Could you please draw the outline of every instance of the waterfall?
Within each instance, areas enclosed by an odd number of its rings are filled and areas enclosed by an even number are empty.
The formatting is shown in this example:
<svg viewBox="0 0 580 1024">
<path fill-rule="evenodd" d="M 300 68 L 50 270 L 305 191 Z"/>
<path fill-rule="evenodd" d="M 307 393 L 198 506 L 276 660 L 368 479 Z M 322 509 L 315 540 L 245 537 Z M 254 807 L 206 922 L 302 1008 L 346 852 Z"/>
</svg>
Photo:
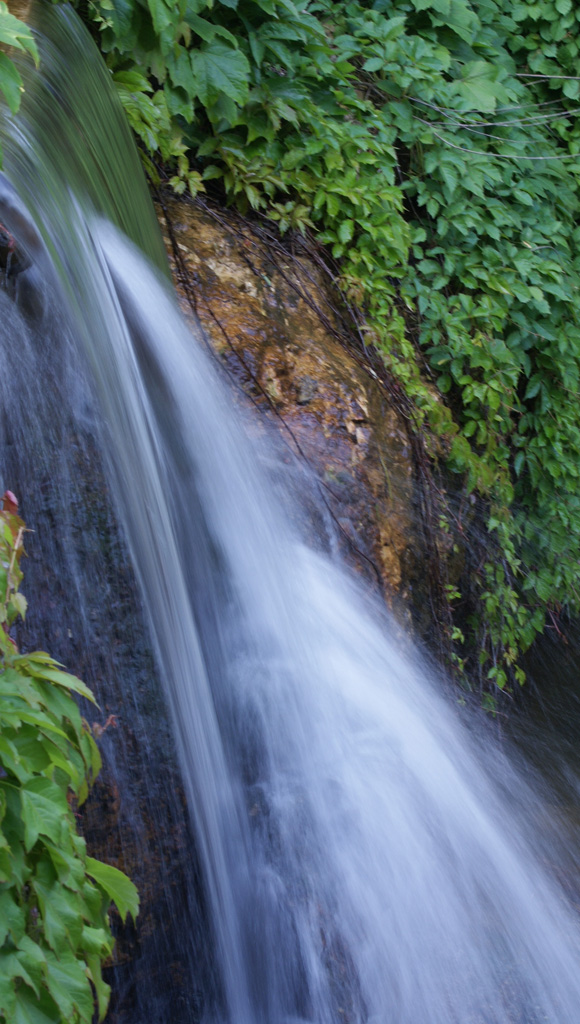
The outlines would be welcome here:
<svg viewBox="0 0 580 1024">
<path fill-rule="evenodd" d="M 74 504 L 88 500 L 77 478 L 90 457 L 95 459 L 130 559 L 166 700 L 191 820 L 195 896 L 183 894 L 174 925 L 183 930 L 188 997 L 179 1009 L 163 1009 L 162 993 L 150 987 L 141 1019 L 236 1024 L 577 1024 L 580 1002 L 580 922 L 548 868 L 551 822 L 536 793 L 499 748 L 483 753 L 417 654 L 399 649 L 386 615 L 345 572 L 296 538 L 278 504 L 212 363 L 181 320 L 171 293 L 157 228 L 131 141 L 92 43 L 70 10 L 47 7 L 40 26 L 41 72 L 27 71 L 23 112 L 3 130 L 6 175 L 0 186 L 0 221 L 16 236 L 31 265 L 0 291 L 3 355 L 2 420 L 5 486 L 44 487 L 38 511 L 62 540 L 47 558 L 64 559 L 75 605 L 121 602 L 106 578 L 82 575 L 96 565 L 76 524 Z M 128 705 L 139 707 L 139 690 L 129 678 L 119 680 Z M 85 641 L 99 642 L 89 629 L 90 609 L 78 619 Z M 212 964 L 195 964 L 204 947 Z"/>
</svg>

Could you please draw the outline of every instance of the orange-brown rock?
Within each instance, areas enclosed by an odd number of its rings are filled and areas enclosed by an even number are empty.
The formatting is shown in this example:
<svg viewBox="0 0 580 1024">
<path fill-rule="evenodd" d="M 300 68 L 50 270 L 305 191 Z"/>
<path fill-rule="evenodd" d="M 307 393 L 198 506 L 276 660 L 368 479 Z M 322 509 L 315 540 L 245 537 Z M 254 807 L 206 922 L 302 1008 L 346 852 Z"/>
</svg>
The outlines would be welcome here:
<svg viewBox="0 0 580 1024">
<path fill-rule="evenodd" d="M 346 557 L 379 586 L 399 620 L 409 624 L 412 617 L 421 632 L 428 626 L 424 547 L 415 511 L 415 484 L 410 445 L 405 425 L 378 380 L 350 354 L 333 309 L 329 286 L 312 260 L 271 250 L 249 224 L 238 217 L 185 200 L 166 198 L 160 217 L 182 307 L 187 316 L 194 309 L 214 351 L 245 392 L 279 430 L 281 438 L 310 465 L 318 479 L 321 499 L 330 511 Z"/>
<path fill-rule="evenodd" d="M 30 0 L 8 0 L 7 5 L 10 13 L 22 20 L 27 22 L 30 12 L 30 7 L 31 5 Z"/>
</svg>

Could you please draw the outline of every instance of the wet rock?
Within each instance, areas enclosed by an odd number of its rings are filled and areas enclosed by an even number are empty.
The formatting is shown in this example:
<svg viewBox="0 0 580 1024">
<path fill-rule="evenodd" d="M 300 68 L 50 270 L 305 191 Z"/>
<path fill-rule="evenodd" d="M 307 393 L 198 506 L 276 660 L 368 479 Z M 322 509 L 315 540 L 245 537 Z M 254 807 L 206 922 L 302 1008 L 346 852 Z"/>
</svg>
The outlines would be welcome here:
<svg viewBox="0 0 580 1024">
<path fill-rule="evenodd" d="M 193 1024 L 201 1015 L 178 1007 L 192 988 L 179 982 L 179 975 L 202 978 L 208 944 L 199 907 L 195 844 L 188 818 L 169 717 L 150 646 L 139 593 L 123 537 L 115 520 L 113 496 L 108 488 L 91 420 L 76 428 L 58 408 L 59 392 L 50 386 L 52 365 L 62 322 L 57 322 L 40 349 L 38 377 L 45 386 L 31 390 L 34 373 L 22 323 L 19 343 L 6 352 L 4 372 L 13 385 L 3 392 L 3 476 L 20 500 L 21 513 L 30 527 L 23 589 L 30 601 L 26 621 L 15 625 L 15 637 L 21 650 L 46 649 L 69 670 L 84 679 L 96 695 L 99 707 L 82 701 L 82 713 L 96 732 L 104 767 L 76 819 L 90 855 L 126 871 L 140 890 L 141 906 L 136 927 L 112 912 L 112 925 L 118 941 L 104 975 L 114 989 L 107 1018 L 112 1024 L 140 1024 L 147 1019 L 159 1024 Z M 0 288 L 0 321 L 17 331 L 18 315 Z M 39 422 L 45 430 L 39 435 L 28 413 L 31 393 L 47 405 Z M 149 1006 L 151 993 L 157 993 L 155 1006 Z"/>
<path fill-rule="evenodd" d="M 26 22 L 30 16 L 30 12 L 31 4 L 30 0 L 9 0 L 7 5 L 11 14 Z"/>
<path fill-rule="evenodd" d="M 384 389 L 348 350 L 326 281 L 313 262 L 270 249 L 248 223 L 233 215 L 184 200 L 166 197 L 163 210 L 158 209 L 181 303 L 186 317 L 196 313 L 212 348 L 229 373 L 279 433 L 280 437 L 315 474 L 321 503 L 330 516 L 338 543 L 349 561 L 379 589 L 399 620 L 424 633 L 429 625 L 424 543 L 416 509 L 416 489 L 410 445 L 404 421 L 393 407 Z"/>
</svg>

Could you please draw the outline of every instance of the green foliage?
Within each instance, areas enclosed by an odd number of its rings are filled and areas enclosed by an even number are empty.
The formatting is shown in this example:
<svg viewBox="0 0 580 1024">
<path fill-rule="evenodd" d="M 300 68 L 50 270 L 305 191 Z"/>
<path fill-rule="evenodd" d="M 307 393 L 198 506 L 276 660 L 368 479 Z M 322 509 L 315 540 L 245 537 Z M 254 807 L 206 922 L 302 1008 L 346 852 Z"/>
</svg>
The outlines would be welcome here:
<svg viewBox="0 0 580 1024">
<path fill-rule="evenodd" d="M 38 58 L 38 51 L 29 27 L 10 13 L 6 3 L 0 0 L 0 46 L 28 52 L 37 62 Z M 19 110 L 23 88 L 22 80 L 19 72 L 8 55 L 0 49 L 0 90 L 13 114 Z M 2 160 L 2 152 L 0 147 L 0 167 Z"/>
<path fill-rule="evenodd" d="M 432 437 L 431 452 L 444 452 L 450 469 L 487 503 L 487 553 L 479 567 L 478 613 L 470 622 L 481 673 L 500 689 L 523 675 L 513 667 L 550 615 L 565 605 L 580 610 L 579 385 L 580 370 L 578 180 L 580 173 L 579 78 L 580 14 L 571 0 L 295 0 L 95 0 L 88 9 L 130 120 L 146 151 L 146 165 L 154 178 L 161 163 L 173 164 L 173 187 L 194 193 L 214 179 L 241 209 L 262 209 L 285 230 L 312 231 L 340 262 L 342 291 L 365 313 L 367 335 L 414 406 L 414 429 Z"/>
<path fill-rule="evenodd" d="M 118 870 L 87 856 L 85 842 L 77 833 L 73 807 L 81 805 L 101 765 L 98 749 L 73 697 L 73 692 L 95 702 L 84 682 L 66 673 L 46 652 L 19 653 L 8 632 L 16 617 L 26 615 L 26 600 L 20 592 L 24 526 L 7 494 L 0 517 L 0 1018 L 1 1024 L 92 1024 L 96 1008 L 99 1021 L 105 1017 L 110 989 L 101 976 L 101 965 L 114 949 L 107 913 L 112 900 L 123 918 L 138 913 L 138 896 L 134 885 Z"/>
</svg>

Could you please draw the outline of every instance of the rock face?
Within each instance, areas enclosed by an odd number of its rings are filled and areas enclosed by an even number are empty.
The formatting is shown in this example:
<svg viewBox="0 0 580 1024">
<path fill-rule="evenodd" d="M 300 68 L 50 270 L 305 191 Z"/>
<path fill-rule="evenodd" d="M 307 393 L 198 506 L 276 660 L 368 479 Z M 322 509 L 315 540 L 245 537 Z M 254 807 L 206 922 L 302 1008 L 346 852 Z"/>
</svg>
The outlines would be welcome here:
<svg viewBox="0 0 580 1024">
<path fill-rule="evenodd" d="M 233 378 L 275 428 L 293 453 L 314 472 L 320 503 L 326 509 L 343 553 L 382 593 L 399 621 L 424 633 L 429 625 L 425 548 L 416 508 L 416 491 L 410 446 L 404 422 L 394 409 L 382 385 L 349 353 L 327 283 L 313 261 L 269 247 L 245 221 L 221 211 L 217 213 L 190 201 L 167 198 L 159 212 L 180 301 L 186 316 L 196 314 L 215 353 Z"/>
</svg>

